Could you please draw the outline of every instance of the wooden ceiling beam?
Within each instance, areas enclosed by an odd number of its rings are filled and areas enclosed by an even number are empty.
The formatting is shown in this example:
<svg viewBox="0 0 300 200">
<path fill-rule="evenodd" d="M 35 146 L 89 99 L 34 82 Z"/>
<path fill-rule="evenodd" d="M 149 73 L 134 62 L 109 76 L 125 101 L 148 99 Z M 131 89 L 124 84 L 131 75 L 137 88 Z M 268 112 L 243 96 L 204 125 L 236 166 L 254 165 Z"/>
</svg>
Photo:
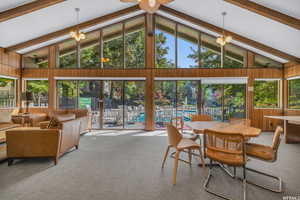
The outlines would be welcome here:
<svg viewBox="0 0 300 200">
<path fill-rule="evenodd" d="M 68 34 L 75 29 L 76 29 L 77 25 L 73 26 L 72 26 L 50 33 L 47 34 L 31 40 L 14 45 L 6 48 L 6 52 L 16 51 L 22 49 L 42 43 Z M 136 11 L 140 10 L 139 6 L 135 4 L 135 6 L 120 10 L 116 12 L 99 17 L 85 22 L 81 23 L 78 25 L 79 29 L 83 29 L 94 26 L 98 24 L 103 23 L 110 20 L 129 14 Z"/>
<path fill-rule="evenodd" d="M 234 40 L 238 41 L 258 49 L 271 54 L 287 60 L 290 61 L 294 61 L 300 63 L 300 58 L 297 57 L 281 51 L 273 48 L 271 47 L 258 42 L 245 37 L 230 31 L 226 30 L 225 31 L 226 33 L 232 36 Z M 186 14 L 173 9 L 165 6 L 161 5 L 160 10 L 165 12 L 169 14 L 182 19 L 190 22 L 194 24 L 205 28 L 216 33 L 222 34 L 223 30 L 222 28 L 206 22 Z"/>
<path fill-rule="evenodd" d="M 271 9 L 256 3 L 248 0 L 223 0 L 225 1 L 232 4 L 237 6 L 248 10 L 268 18 L 276 21 L 294 28 L 300 30 L 300 20 L 296 18 L 290 16 L 279 12 L 275 10 Z"/>
<path fill-rule="evenodd" d="M 67 0 L 37 0 L 32 2 L 7 10 L 0 13 L 0 22 L 2 22 L 21 16 L 35 11 L 54 5 L 65 1 Z"/>
</svg>

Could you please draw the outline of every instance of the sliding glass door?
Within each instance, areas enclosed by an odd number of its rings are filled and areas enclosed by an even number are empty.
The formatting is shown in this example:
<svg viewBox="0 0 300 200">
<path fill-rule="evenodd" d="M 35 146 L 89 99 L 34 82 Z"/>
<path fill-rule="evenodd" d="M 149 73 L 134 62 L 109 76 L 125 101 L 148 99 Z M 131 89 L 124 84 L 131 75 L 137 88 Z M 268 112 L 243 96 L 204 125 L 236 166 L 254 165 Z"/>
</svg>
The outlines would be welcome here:
<svg viewBox="0 0 300 200">
<path fill-rule="evenodd" d="M 212 116 L 214 120 L 227 121 L 232 117 L 237 118 L 246 118 L 246 84 L 202 84 L 203 92 L 203 97 L 204 103 L 203 108 L 203 112 Z"/>
<path fill-rule="evenodd" d="M 92 129 L 143 129 L 145 126 L 145 81 L 139 80 L 132 81 L 122 80 L 67 80 L 59 80 L 57 83 L 58 92 L 57 96 L 58 100 L 58 109 L 87 109 L 91 113 Z"/>
<path fill-rule="evenodd" d="M 223 85 L 217 84 L 204 84 L 202 85 L 203 91 L 203 113 L 210 115 L 214 120 L 218 120 L 222 121 L 223 119 L 223 94 Z"/>
<path fill-rule="evenodd" d="M 165 124 L 170 122 L 172 118 L 176 116 L 176 81 L 155 81 L 154 88 L 154 94 L 155 114 L 155 128 L 163 128 L 167 125 Z"/>
<path fill-rule="evenodd" d="M 87 109 L 91 112 L 92 129 L 100 129 L 100 96 L 101 90 L 100 85 L 100 81 L 96 81 L 92 80 L 93 81 L 78 81 L 78 88 L 79 92 L 78 107 L 81 109 Z"/>
<path fill-rule="evenodd" d="M 227 84 L 225 85 L 224 86 L 224 116 L 223 118 L 225 121 L 230 119 L 231 118 L 246 118 L 246 84 Z"/>
<path fill-rule="evenodd" d="M 123 118 L 124 114 L 124 92 L 123 94 L 124 88 L 124 82 L 122 81 L 104 81 L 103 87 L 104 101 L 104 111 L 103 124 L 103 128 L 122 129 L 124 126 L 124 122 Z"/>
<path fill-rule="evenodd" d="M 145 126 L 145 81 L 125 81 L 124 86 L 124 127 L 130 129 L 143 129 Z"/>
<path fill-rule="evenodd" d="M 103 87 L 104 101 L 104 107 L 103 128 L 110 129 L 124 129 L 122 128 L 131 129 L 143 129 L 145 126 L 145 81 L 122 81 L 104 81 Z"/>
<path fill-rule="evenodd" d="M 165 128 L 166 124 L 170 122 L 172 118 L 178 117 L 182 117 L 185 122 L 190 121 L 191 115 L 199 113 L 211 115 L 214 120 L 223 121 L 228 121 L 231 117 L 242 118 L 246 118 L 246 84 L 240 84 L 236 83 L 232 84 L 221 83 L 213 83 L 220 81 L 211 79 L 208 84 L 205 80 L 203 84 L 200 80 L 156 80 L 154 86 L 155 120 L 155 128 L 159 129 L 161 128 Z"/>
</svg>

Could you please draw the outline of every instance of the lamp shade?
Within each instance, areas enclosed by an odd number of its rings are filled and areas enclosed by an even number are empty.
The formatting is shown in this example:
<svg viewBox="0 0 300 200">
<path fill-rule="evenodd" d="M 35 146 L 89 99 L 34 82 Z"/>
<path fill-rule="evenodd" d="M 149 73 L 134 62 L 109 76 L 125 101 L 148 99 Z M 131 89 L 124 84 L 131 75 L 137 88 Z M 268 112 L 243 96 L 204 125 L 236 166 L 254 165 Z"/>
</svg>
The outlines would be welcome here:
<svg viewBox="0 0 300 200">
<path fill-rule="evenodd" d="M 33 96 L 32 92 L 23 92 L 21 96 L 22 101 L 33 101 Z"/>
</svg>

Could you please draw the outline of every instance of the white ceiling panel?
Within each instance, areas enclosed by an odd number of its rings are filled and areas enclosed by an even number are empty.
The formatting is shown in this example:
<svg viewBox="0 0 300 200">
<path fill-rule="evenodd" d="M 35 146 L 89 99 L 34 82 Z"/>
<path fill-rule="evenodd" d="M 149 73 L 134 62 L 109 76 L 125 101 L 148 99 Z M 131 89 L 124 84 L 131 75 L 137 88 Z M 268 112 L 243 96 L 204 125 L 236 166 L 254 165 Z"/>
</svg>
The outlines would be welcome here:
<svg viewBox="0 0 300 200">
<path fill-rule="evenodd" d="M 300 1 L 298 0 L 250 0 L 252 1 L 259 4 L 264 6 L 278 11 L 287 15 L 293 16 L 294 17 L 300 19 Z"/>
<path fill-rule="evenodd" d="M 289 54 L 300 57 L 300 31 L 252 12 L 226 2 L 222 0 L 176 0 L 168 5 L 172 8 L 207 22 L 218 26 L 222 26 L 222 21 L 221 12 L 226 11 L 227 13 L 225 28 L 231 31 Z M 0 23 L 0 47 L 6 47 L 30 40 L 38 37 L 76 24 L 76 16 L 74 8 L 78 7 L 81 8 L 80 21 L 85 21 L 117 11 L 133 5 L 129 3 L 122 3 L 118 0 L 68 0 L 50 7 L 39 10 L 29 14 Z M 292 16 L 300 18 L 300 0 L 251 0 L 253 1 Z M 0 10 L 4 10 L 11 8 L 29 1 L 30 0 L 0 0 Z"/>
<path fill-rule="evenodd" d="M 11 9 L 16 7 L 30 2 L 34 1 L 36 0 L 1 0 L 0 3 L 0 12 L 2 12 L 6 10 Z"/>
<path fill-rule="evenodd" d="M 46 34 L 52 32 L 71 26 L 76 24 L 76 14 L 74 10 L 77 6 L 81 9 L 80 14 L 80 21 L 87 21 L 119 10 L 128 7 L 132 6 L 132 4 L 121 3 L 117 0 L 73 0 L 69 0 L 34 12 L 20 17 L 15 18 L 11 20 L 0 23 L 0 36 L 1 34 L 0 45 L 1 47 L 5 47 L 20 43 L 29 40 Z"/>
</svg>

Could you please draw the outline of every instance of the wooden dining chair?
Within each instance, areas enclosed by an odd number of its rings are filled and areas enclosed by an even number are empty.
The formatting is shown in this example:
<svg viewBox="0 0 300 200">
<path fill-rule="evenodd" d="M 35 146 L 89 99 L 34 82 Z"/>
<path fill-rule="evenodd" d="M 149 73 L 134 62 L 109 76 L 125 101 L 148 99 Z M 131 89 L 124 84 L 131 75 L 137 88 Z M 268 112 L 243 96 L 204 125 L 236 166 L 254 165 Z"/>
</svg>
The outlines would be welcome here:
<svg viewBox="0 0 300 200">
<path fill-rule="evenodd" d="M 278 126 L 275 131 L 273 139 L 273 142 L 271 146 L 267 146 L 259 144 L 251 143 L 246 143 L 246 154 L 250 157 L 258 159 L 262 161 L 273 163 L 277 161 L 278 151 L 281 139 L 280 136 L 283 131 L 282 127 Z M 266 176 L 274 179 L 278 181 L 279 185 L 278 189 L 272 189 L 269 187 L 264 186 L 253 182 L 247 181 L 247 182 L 251 184 L 270 191 L 280 193 L 282 192 L 282 179 L 279 177 L 262 172 L 251 168 L 246 168 L 247 170 Z"/>
<path fill-rule="evenodd" d="M 184 122 L 183 117 L 174 117 L 173 119 L 172 117 L 170 123 L 178 129 L 179 129 L 184 139 L 185 138 L 190 139 L 194 141 L 196 141 L 199 137 L 199 135 L 194 133 L 191 133 L 184 131 Z"/>
<path fill-rule="evenodd" d="M 210 163 L 208 175 L 204 185 L 204 189 L 208 192 L 216 196 L 226 199 L 230 199 L 222 194 L 212 191 L 208 186 L 210 180 L 212 176 L 211 172 L 213 167 L 213 161 L 217 162 L 222 165 L 225 164 L 229 166 L 233 166 L 234 168 L 239 167 L 243 167 L 243 192 L 244 200 L 246 200 L 246 167 L 245 167 L 247 159 L 245 149 L 244 137 L 241 133 L 237 133 L 219 132 L 211 130 L 204 130 L 204 157 L 210 159 Z"/>
<path fill-rule="evenodd" d="M 191 115 L 191 121 L 212 121 L 213 120 L 211 116 L 209 115 L 202 114 L 199 114 L 195 115 Z"/>
<path fill-rule="evenodd" d="M 251 126 L 251 120 L 250 119 L 238 118 L 230 118 L 229 121 L 230 124 L 241 124 L 246 126 L 249 127 Z"/>
<path fill-rule="evenodd" d="M 200 155 L 202 155 L 200 157 L 202 164 L 203 169 L 205 166 L 204 160 L 203 158 L 201 149 L 199 144 L 194 141 L 190 139 L 183 138 L 183 137 L 180 133 L 176 127 L 171 124 L 167 124 L 167 129 L 169 144 L 165 153 L 162 164 L 162 168 L 164 168 L 167 156 L 168 156 L 170 148 L 174 148 L 176 151 L 174 163 L 173 174 L 173 184 L 176 184 L 176 180 L 178 164 L 179 160 L 184 161 L 179 158 L 180 152 L 187 150 L 189 153 L 188 152 L 189 162 L 187 162 L 191 165 L 192 154 L 191 150 L 198 150 Z"/>
</svg>

